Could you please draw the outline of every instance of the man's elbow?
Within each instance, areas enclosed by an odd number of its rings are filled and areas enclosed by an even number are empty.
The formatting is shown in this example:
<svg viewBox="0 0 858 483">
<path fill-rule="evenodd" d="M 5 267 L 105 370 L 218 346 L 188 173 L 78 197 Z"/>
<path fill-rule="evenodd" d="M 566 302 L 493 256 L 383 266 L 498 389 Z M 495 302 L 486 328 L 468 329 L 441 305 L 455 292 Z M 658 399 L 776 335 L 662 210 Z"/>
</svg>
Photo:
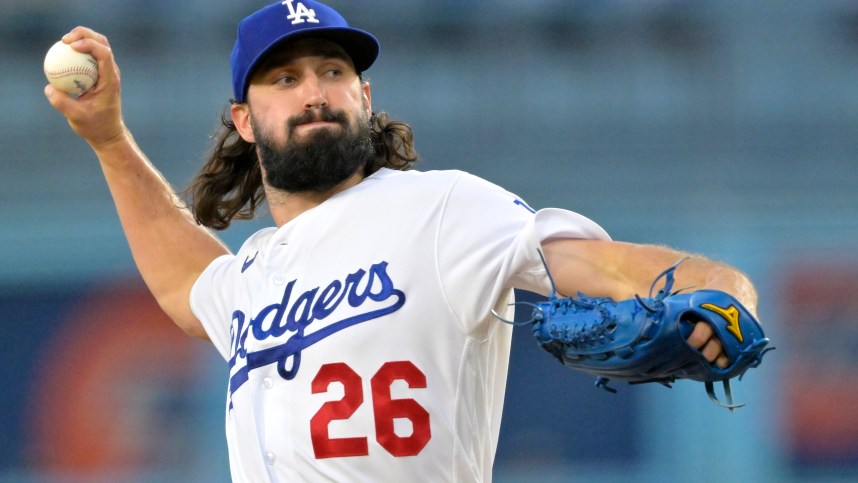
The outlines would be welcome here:
<svg viewBox="0 0 858 483">
<path fill-rule="evenodd" d="M 209 341 L 210 339 L 202 324 L 192 311 L 190 305 L 188 291 L 179 291 L 169 294 L 154 294 L 161 308 L 174 323 L 178 327 L 187 335 L 202 340 Z"/>
<path fill-rule="evenodd" d="M 173 319 L 175 324 L 187 335 L 200 340 L 211 341 L 207 333 L 200 322 L 195 319 L 191 322 L 187 321 L 181 321 Z"/>
</svg>

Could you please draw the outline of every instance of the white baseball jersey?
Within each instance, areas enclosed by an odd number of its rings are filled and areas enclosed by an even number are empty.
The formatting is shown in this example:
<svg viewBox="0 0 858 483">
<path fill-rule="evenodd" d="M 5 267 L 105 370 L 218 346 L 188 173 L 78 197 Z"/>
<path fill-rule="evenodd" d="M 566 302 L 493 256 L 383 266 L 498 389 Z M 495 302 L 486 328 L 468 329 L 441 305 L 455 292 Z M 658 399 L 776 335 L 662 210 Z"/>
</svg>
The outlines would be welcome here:
<svg viewBox="0 0 858 483">
<path fill-rule="evenodd" d="M 339 193 L 279 228 L 262 229 L 247 240 L 237 254 L 218 258 L 204 271 L 191 292 L 191 306 L 219 352 L 230 363 L 225 425 L 234 482 L 349 481 L 490 481 L 502 412 L 512 329 L 491 314 L 492 308 L 512 319 L 513 287 L 548 294 L 549 284 L 537 250 L 541 240 L 552 237 L 610 239 L 597 224 L 572 212 L 551 208 L 534 213 L 520 198 L 488 182 L 460 171 L 404 172 L 383 169 L 351 188 Z"/>
</svg>

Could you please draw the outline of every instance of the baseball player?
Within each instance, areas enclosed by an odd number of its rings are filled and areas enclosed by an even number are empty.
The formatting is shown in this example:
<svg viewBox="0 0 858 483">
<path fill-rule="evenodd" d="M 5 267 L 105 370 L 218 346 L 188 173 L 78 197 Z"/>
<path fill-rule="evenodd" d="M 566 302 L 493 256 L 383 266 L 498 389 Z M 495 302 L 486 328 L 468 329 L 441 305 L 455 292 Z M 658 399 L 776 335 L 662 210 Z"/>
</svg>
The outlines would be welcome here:
<svg viewBox="0 0 858 483">
<path fill-rule="evenodd" d="M 332 8 L 312 0 L 287 0 L 264 7 L 240 22 L 231 59 L 234 92 L 229 115 L 208 162 L 192 184 L 193 202 L 189 209 L 143 154 L 122 121 L 119 74 L 107 38 L 85 27 L 75 28 L 62 39 L 97 59 L 101 75 L 94 89 L 75 99 L 46 86 L 46 97 L 97 154 L 140 274 L 166 313 L 189 335 L 210 340 L 230 368 L 225 394 L 226 431 L 232 477 L 235 482 L 296 481 L 490 481 L 503 404 L 512 329 L 492 316 L 492 310 L 510 319 L 514 287 L 546 294 L 551 290 L 540 255 L 543 251 L 558 291 L 627 298 L 646 291 L 657 274 L 686 254 L 663 247 L 614 242 L 594 221 L 564 209 L 533 210 L 520 197 L 463 171 L 416 171 L 410 126 L 373 110 L 370 85 L 360 76 L 375 62 L 380 45 L 373 35 L 352 27 Z M 754 311 L 757 302 L 754 287 L 740 271 L 693 255 L 675 271 L 678 284 L 726 290 Z M 233 254 L 207 227 L 223 229 L 234 219 L 249 217 L 265 199 L 275 225 L 258 231 Z M 707 324 L 697 324 L 688 340 L 713 364 L 727 365 L 720 343 Z"/>
</svg>

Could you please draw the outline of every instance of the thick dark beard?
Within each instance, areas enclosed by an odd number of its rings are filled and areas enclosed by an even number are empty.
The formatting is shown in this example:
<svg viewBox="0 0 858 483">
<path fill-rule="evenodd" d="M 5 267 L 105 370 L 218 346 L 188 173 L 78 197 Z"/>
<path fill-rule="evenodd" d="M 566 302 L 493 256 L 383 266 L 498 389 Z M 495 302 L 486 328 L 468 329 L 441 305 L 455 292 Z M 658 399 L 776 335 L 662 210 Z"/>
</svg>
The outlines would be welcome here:
<svg viewBox="0 0 858 483">
<path fill-rule="evenodd" d="M 287 192 L 325 192 L 352 176 L 357 170 L 373 161 L 375 154 L 368 120 L 360 119 L 356 127 L 349 126 L 348 118 L 343 111 L 332 111 L 325 109 L 317 112 L 308 111 L 302 115 L 289 119 L 287 126 L 290 140 L 285 147 L 280 147 L 265 133 L 253 126 L 259 156 L 266 175 L 266 182 L 270 187 Z M 343 129 L 317 128 L 300 141 L 294 139 L 295 126 L 314 121 L 338 122 Z"/>
</svg>

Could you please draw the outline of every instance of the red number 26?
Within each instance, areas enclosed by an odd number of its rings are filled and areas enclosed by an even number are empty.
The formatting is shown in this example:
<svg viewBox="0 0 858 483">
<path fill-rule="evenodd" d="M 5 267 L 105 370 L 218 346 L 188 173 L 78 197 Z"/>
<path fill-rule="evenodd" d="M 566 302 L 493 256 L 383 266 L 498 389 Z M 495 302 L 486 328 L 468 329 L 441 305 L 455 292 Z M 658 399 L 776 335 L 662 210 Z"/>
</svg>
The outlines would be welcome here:
<svg viewBox="0 0 858 483">
<path fill-rule="evenodd" d="M 391 399 L 391 385 L 398 380 L 406 382 L 409 388 L 426 388 L 426 376 L 410 361 L 386 362 L 371 379 L 372 403 L 376 433 L 376 441 L 392 455 L 398 457 L 418 455 L 431 438 L 429 413 L 415 399 Z M 330 438 L 327 425 L 333 420 L 348 420 L 364 402 L 362 378 L 345 363 L 330 363 L 322 366 L 312 382 L 312 394 L 327 392 L 329 385 L 334 382 L 340 382 L 343 386 L 344 394 L 341 400 L 325 402 L 310 421 L 312 442 L 316 458 L 325 458 L 351 456 L 364 456 L 369 454 L 367 437 Z M 411 436 L 398 436 L 394 430 L 394 419 L 408 419 L 412 426 Z"/>
</svg>

